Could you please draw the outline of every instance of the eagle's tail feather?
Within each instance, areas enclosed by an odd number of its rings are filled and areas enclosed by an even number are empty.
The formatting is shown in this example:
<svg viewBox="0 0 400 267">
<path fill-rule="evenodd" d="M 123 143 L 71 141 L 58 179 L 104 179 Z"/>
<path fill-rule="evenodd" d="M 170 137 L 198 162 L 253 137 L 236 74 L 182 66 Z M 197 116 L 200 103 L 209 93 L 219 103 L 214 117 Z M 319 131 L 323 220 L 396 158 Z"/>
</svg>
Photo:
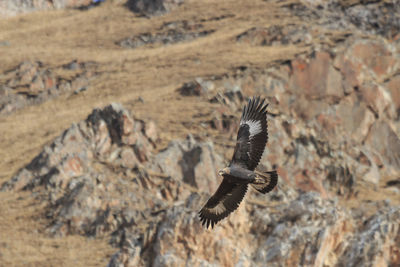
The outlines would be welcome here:
<svg viewBox="0 0 400 267">
<path fill-rule="evenodd" d="M 255 171 L 256 175 L 256 179 L 255 183 L 252 183 L 253 188 L 260 192 L 264 194 L 271 191 L 277 184 L 278 180 L 278 175 L 276 170 L 273 171 L 263 172 L 261 172 Z"/>
</svg>

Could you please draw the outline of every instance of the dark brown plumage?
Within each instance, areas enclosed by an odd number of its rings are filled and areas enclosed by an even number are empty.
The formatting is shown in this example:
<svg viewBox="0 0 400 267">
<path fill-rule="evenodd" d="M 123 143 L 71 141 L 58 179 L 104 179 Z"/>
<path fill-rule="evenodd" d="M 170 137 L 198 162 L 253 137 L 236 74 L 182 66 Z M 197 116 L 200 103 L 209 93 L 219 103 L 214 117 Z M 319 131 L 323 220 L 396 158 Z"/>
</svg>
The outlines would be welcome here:
<svg viewBox="0 0 400 267">
<path fill-rule="evenodd" d="M 207 202 L 199 212 L 200 220 L 207 228 L 211 225 L 212 227 L 221 220 L 237 209 L 246 194 L 249 183 L 259 192 L 266 193 L 272 190 L 277 185 L 278 176 L 276 171 L 263 172 L 254 171 L 258 164 L 261 158 L 268 139 L 267 124 L 267 108 L 268 104 L 264 104 L 265 100 L 262 100 L 258 97 L 249 100 L 248 104 L 244 107 L 238 132 L 237 140 L 233 156 L 229 165 L 218 173 L 223 176 L 223 180 L 216 192 Z"/>
</svg>

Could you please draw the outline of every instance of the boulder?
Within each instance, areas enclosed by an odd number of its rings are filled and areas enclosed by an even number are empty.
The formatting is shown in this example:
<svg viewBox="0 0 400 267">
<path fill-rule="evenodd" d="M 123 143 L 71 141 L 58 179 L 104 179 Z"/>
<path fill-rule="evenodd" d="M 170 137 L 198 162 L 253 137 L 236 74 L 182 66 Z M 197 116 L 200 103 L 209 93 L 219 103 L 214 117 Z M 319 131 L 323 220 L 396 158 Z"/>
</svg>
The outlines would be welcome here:
<svg viewBox="0 0 400 267">
<path fill-rule="evenodd" d="M 272 46 L 277 45 L 286 45 L 290 44 L 292 45 L 302 43 L 311 43 L 312 38 L 306 27 L 302 26 L 294 25 L 287 25 L 283 26 L 279 25 L 274 25 L 267 28 L 254 27 L 240 34 L 236 38 L 238 42 L 248 43 L 252 45 Z"/>
<path fill-rule="evenodd" d="M 153 33 L 149 32 L 145 32 L 122 39 L 117 43 L 121 46 L 125 48 L 135 48 L 143 46 L 159 46 L 178 43 L 181 42 L 190 41 L 202 37 L 204 37 L 214 32 L 216 30 L 203 30 L 204 26 L 200 23 L 195 23 L 190 21 L 184 20 L 179 21 L 175 21 L 166 23 L 162 25 L 160 29 Z M 149 4 L 152 1 L 148 1 Z"/>
<path fill-rule="evenodd" d="M 198 190 L 211 193 L 215 191 L 221 179 L 217 177 L 217 171 L 223 167 L 222 160 L 218 154 L 214 152 L 213 143 L 197 143 L 190 134 L 186 140 L 180 141 L 181 140 L 172 141 L 167 148 L 156 155 L 150 164 L 150 168 L 156 171 L 161 172 L 186 183 L 191 186 L 198 189 Z"/>
<path fill-rule="evenodd" d="M 382 41 L 376 40 L 365 40 L 361 39 L 353 42 L 344 52 L 345 53 L 339 55 L 335 61 L 335 65 L 341 72 L 344 78 L 343 86 L 346 93 L 350 93 L 353 89 L 357 90 L 365 84 L 369 84 L 373 81 L 379 82 L 391 75 L 399 68 L 396 52 L 391 47 L 391 46 Z M 376 57 L 372 57 L 369 55 L 376 55 Z"/>
<path fill-rule="evenodd" d="M 298 94 L 304 94 L 309 99 L 316 99 L 327 98 L 327 102 L 332 101 L 337 102 L 343 95 L 343 91 L 341 85 L 341 81 L 342 77 L 338 71 L 333 68 L 331 56 L 326 52 L 316 52 L 315 57 L 312 57 L 308 63 L 299 58 L 291 62 L 292 67 L 291 86 L 293 93 Z"/>
<path fill-rule="evenodd" d="M 374 113 L 376 117 L 383 117 L 384 115 L 384 111 L 391 106 L 393 102 L 392 101 L 391 96 L 389 92 L 384 86 L 377 84 L 365 84 L 360 87 L 360 93 L 363 100 L 371 109 Z"/>
<path fill-rule="evenodd" d="M 167 13 L 176 8 L 180 5 L 184 3 L 184 0 L 128 0 L 126 4 L 127 7 L 134 12 L 149 16 L 154 16 L 161 15 L 165 13 Z"/>
<path fill-rule="evenodd" d="M 346 138 L 349 142 L 348 137 L 351 137 L 354 143 L 361 143 L 366 137 L 372 124 L 374 123 L 375 119 L 373 112 L 371 112 L 366 103 L 359 98 L 356 94 L 352 94 L 345 97 L 336 107 L 335 115 L 339 120 L 339 128 L 343 131 L 339 133 L 342 138 Z"/>
<path fill-rule="evenodd" d="M 389 91 L 397 114 L 396 114 L 395 118 L 399 119 L 400 117 L 400 75 L 396 75 L 386 83 L 386 85 Z"/>
<path fill-rule="evenodd" d="M 384 166 L 388 169 L 393 171 L 397 174 L 400 170 L 400 141 L 399 137 L 395 131 L 390 127 L 390 125 L 383 121 L 376 121 L 372 126 L 366 140 L 366 144 L 370 146 L 373 149 L 379 154 L 383 161 Z"/>
</svg>

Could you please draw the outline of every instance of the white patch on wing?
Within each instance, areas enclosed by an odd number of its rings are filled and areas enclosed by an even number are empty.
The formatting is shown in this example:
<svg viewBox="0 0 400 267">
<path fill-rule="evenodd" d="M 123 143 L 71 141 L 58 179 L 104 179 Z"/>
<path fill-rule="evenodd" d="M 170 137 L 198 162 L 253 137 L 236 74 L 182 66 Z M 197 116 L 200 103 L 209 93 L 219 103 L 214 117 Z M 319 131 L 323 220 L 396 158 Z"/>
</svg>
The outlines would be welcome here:
<svg viewBox="0 0 400 267">
<path fill-rule="evenodd" d="M 245 121 L 240 124 L 245 124 L 249 125 L 250 138 L 251 138 L 256 135 L 262 132 L 261 122 L 260 121 L 250 120 L 249 121 Z"/>
<path fill-rule="evenodd" d="M 209 212 L 217 215 L 221 214 L 226 211 L 226 209 L 224 205 L 222 204 L 224 203 L 220 203 L 218 204 L 213 208 L 209 209 L 211 208 L 208 208 Z"/>
</svg>

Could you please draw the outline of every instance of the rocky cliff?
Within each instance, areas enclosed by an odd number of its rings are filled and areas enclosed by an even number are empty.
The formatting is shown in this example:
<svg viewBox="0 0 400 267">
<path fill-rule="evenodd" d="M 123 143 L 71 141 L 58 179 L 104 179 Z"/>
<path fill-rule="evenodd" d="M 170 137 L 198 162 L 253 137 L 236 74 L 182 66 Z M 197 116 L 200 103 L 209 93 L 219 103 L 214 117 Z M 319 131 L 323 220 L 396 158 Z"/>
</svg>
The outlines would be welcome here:
<svg viewBox="0 0 400 267">
<path fill-rule="evenodd" d="M 113 266 L 400 266 L 400 1 L 264 1 L 255 0 L 247 3 L 207 1 L 208 7 L 194 1 L 111 1 L 89 10 L 66 10 L 61 16 L 86 16 L 91 23 L 115 15 L 113 22 L 104 22 L 106 28 L 131 18 L 139 27 L 110 33 L 111 42 L 98 44 L 89 38 L 80 45 L 104 45 L 105 56 L 99 57 L 85 48 L 76 48 L 82 58 L 72 60 L 54 51 L 55 62 L 38 49 L 30 59 L 15 57 L 7 63 L 0 76 L 0 114 L 5 135 L 1 140 L 2 150 L 15 151 L 9 156 L 2 152 L 5 159 L 0 194 L 15 194 L 17 204 L 19 194 L 38 207 L 28 220 L 40 218 L 44 223 L 37 229 L 39 238 L 48 237 L 63 240 L 71 236 L 104 241 L 115 252 L 104 256 L 101 262 Z M 249 192 L 238 210 L 211 230 L 204 229 L 199 222 L 198 211 L 220 183 L 217 171 L 228 163 L 232 155 L 241 111 L 248 98 L 254 95 L 264 96 L 269 103 L 269 140 L 259 168 L 278 170 L 279 180 L 277 188 L 267 195 Z M 9 52 L 18 51 L 24 45 L 13 45 L 13 34 L 8 32 L 1 37 L 11 41 L 3 47 Z M 7 254 L 0 254 L 0 258 L 12 264 L 18 262 Z M 38 115 L 31 125 L 26 118 L 30 112 Z M 72 257 L 62 264 L 71 265 L 78 263 Z M 52 258 L 47 264 L 60 264 Z M 115 55 L 126 57 L 115 61 Z M 3 241 L 6 252 L 9 243 Z M 57 43 L 50 51 L 62 45 Z"/>
</svg>

